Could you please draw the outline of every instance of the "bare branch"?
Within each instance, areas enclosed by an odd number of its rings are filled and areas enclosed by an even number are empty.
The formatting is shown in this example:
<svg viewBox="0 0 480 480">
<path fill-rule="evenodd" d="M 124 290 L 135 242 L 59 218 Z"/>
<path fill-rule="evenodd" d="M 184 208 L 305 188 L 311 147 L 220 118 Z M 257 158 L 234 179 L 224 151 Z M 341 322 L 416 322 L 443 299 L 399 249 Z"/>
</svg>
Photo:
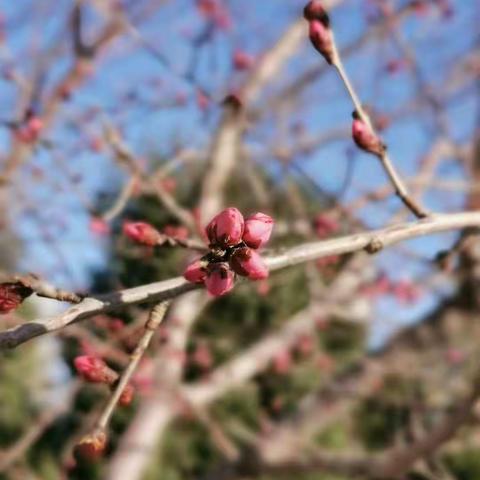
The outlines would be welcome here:
<svg viewBox="0 0 480 480">
<path fill-rule="evenodd" d="M 272 271 L 324 257 L 355 252 L 363 250 L 374 253 L 384 248 L 408 239 L 419 237 L 435 233 L 472 227 L 480 227 L 480 213 L 474 212 L 464 212 L 455 214 L 436 215 L 415 222 L 396 225 L 383 229 L 341 237 L 336 239 L 302 244 L 286 250 L 278 255 L 266 258 L 266 263 Z M 99 313 L 120 309 L 133 304 L 154 302 L 174 298 L 199 286 L 187 282 L 181 277 L 171 279 L 96 297 L 88 297 L 58 316 L 44 320 L 31 321 L 0 333 L 0 349 L 13 348 L 37 336 L 58 330 L 78 321 Z"/>
</svg>

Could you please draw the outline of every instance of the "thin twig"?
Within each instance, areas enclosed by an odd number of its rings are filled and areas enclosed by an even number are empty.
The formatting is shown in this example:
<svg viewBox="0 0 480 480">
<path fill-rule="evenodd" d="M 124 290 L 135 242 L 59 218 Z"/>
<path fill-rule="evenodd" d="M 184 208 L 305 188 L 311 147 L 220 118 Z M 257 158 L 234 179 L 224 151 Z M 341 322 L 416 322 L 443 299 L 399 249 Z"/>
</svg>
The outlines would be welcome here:
<svg viewBox="0 0 480 480">
<path fill-rule="evenodd" d="M 411 197 L 401 177 L 395 168 L 385 148 L 378 157 L 394 188 L 397 195 L 409 210 L 418 218 L 424 218 L 429 215 L 418 202 Z M 372 131 L 375 132 L 372 122 L 368 114 L 363 107 L 357 94 L 347 74 L 337 48 L 336 43 L 332 34 L 334 49 L 334 53 L 332 63 L 339 75 L 351 99 L 355 109 L 363 122 L 365 122 Z"/>
<path fill-rule="evenodd" d="M 170 304 L 170 300 L 166 300 L 159 303 L 153 308 L 145 326 L 145 331 L 138 343 L 132 355 L 128 365 L 121 375 L 110 399 L 97 422 L 96 427 L 101 430 L 105 430 L 116 406 L 125 388 L 129 382 L 137 367 L 140 360 L 143 356 L 147 349 L 155 332 L 160 324 L 163 320 Z"/>
</svg>

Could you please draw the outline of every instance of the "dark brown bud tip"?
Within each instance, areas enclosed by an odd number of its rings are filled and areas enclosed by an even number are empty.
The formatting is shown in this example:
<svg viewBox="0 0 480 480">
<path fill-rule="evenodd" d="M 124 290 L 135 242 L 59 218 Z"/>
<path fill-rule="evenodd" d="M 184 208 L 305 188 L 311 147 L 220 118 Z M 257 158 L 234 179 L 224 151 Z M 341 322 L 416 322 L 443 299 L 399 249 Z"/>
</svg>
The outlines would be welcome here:
<svg viewBox="0 0 480 480">
<path fill-rule="evenodd" d="M 243 106 L 242 101 L 238 95 L 233 93 L 232 93 L 228 95 L 227 95 L 223 101 L 222 104 L 227 107 L 230 107 L 232 110 L 237 111 L 241 110 Z"/>
<path fill-rule="evenodd" d="M 329 16 L 323 7 L 320 0 L 312 0 L 304 7 L 303 14 L 304 18 L 308 21 L 316 20 L 321 22 L 326 28 L 330 28 L 330 20 Z"/>
</svg>

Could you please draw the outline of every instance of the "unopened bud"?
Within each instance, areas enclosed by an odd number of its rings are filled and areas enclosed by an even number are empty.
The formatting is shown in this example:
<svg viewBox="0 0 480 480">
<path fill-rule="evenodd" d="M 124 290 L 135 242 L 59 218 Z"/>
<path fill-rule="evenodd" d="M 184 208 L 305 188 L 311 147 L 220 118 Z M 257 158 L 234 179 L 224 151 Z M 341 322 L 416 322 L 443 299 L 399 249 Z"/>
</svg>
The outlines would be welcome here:
<svg viewBox="0 0 480 480">
<path fill-rule="evenodd" d="M 105 450 L 107 442 L 107 438 L 105 432 L 102 430 L 95 430 L 95 431 L 85 436 L 75 445 L 74 452 L 75 457 L 82 460 L 88 460 L 90 461 L 99 459 L 103 454 Z"/>
<path fill-rule="evenodd" d="M 0 314 L 5 314 L 18 308 L 23 301 L 29 296 L 33 293 L 33 290 L 19 282 L 15 283 L 4 283 L 0 284 Z"/>
<path fill-rule="evenodd" d="M 244 220 L 242 215 L 238 209 L 232 207 L 224 210 L 215 216 L 207 226 L 206 231 L 208 237 L 211 245 L 222 247 L 234 246 L 241 242 L 244 229 Z"/>
<path fill-rule="evenodd" d="M 156 228 L 149 224 L 145 222 L 125 222 L 123 225 L 123 232 L 125 236 L 138 243 L 149 246 L 154 246 L 158 244 L 163 240 L 163 236 Z"/>
<path fill-rule="evenodd" d="M 100 358 L 90 355 L 83 355 L 81 356 L 77 356 L 74 360 L 74 365 L 77 372 L 85 381 L 93 383 L 101 383 L 112 384 L 117 379 L 118 375 Z"/>
</svg>

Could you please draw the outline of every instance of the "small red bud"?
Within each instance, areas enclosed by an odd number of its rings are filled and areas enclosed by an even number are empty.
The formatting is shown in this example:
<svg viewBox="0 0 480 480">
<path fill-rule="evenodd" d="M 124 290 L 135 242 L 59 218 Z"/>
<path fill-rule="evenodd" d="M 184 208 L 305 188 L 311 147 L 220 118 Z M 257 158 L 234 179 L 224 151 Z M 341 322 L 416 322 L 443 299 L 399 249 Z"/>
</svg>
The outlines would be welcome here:
<svg viewBox="0 0 480 480">
<path fill-rule="evenodd" d="M 240 71 L 249 69 L 253 66 L 254 62 L 254 57 L 242 50 L 236 50 L 233 55 L 233 65 L 236 70 Z"/>
<path fill-rule="evenodd" d="M 101 236 L 105 236 L 109 234 L 110 232 L 110 227 L 107 222 L 103 219 L 98 217 L 92 217 L 90 220 L 90 231 L 96 235 Z"/>
<path fill-rule="evenodd" d="M 329 27 L 324 25 L 321 21 L 315 20 L 309 22 L 309 37 L 311 42 L 314 47 L 325 59 L 328 64 L 332 64 L 334 57 L 334 45 L 333 40 L 332 33 Z"/>
<path fill-rule="evenodd" d="M 74 360 L 74 365 L 77 372 L 85 381 L 93 383 L 104 383 L 111 384 L 116 381 L 118 376 L 101 358 L 90 355 L 83 355 L 81 356 L 77 356 Z"/>
<path fill-rule="evenodd" d="M 332 64 L 335 52 L 334 51 L 334 44 L 332 32 L 330 26 L 330 20 L 328 15 L 322 5 L 320 0 L 313 0 L 308 3 L 304 9 L 304 17 L 309 23 L 309 37 L 312 44 L 317 51 L 324 57 L 328 64 Z"/>
<path fill-rule="evenodd" d="M 82 460 L 93 461 L 99 459 L 103 454 L 105 450 L 107 442 L 107 438 L 105 432 L 102 430 L 97 430 L 92 433 L 85 436 L 77 443 L 74 449 L 74 453 L 75 457 Z"/>
<path fill-rule="evenodd" d="M 252 280 L 262 280 L 268 277 L 269 272 L 267 267 L 260 255 L 255 251 L 249 248 L 245 247 L 236 249 L 230 260 L 230 264 L 233 270 L 238 274 L 247 277 Z"/>
<path fill-rule="evenodd" d="M 187 266 L 186 270 L 185 270 L 183 275 L 186 280 L 190 282 L 200 284 L 204 282 L 206 278 L 207 274 L 207 263 L 201 260 L 196 260 Z"/>
<path fill-rule="evenodd" d="M 132 403 L 135 391 L 134 387 L 129 384 L 128 383 L 122 392 L 118 402 L 120 406 L 128 406 Z"/>
<path fill-rule="evenodd" d="M 354 111 L 352 115 L 353 119 L 352 126 L 352 136 L 354 141 L 359 148 L 367 152 L 381 157 L 386 152 L 386 147 L 371 128 L 360 116 L 357 111 Z"/>
<path fill-rule="evenodd" d="M 205 280 L 205 285 L 209 293 L 214 296 L 222 296 L 229 292 L 234 287 L 234 274 L 233 272 L 226 263 L 215 263 L 209 265 L 206 279 Z"/>
<path fill-rule="evenodd" d="M 320 214 L 315 217 L 314 222 L 314 228 L 319 238 L 325 238 L 334 233 L 338 230 L 339 226 L 337 221 L 331 217 L 324 214 Z"/>
<path fill-rule="evenodd" d="M 218 246 L 223 248 L 236 245 L 241 242 L 244 229 L 244 220 L 242 215 L 238 209 L 232 207 L 224 210 L 215 216 L 207 226 L 206 229 L 206 233 L 212 246 Z"/>
<path fill-rule="evenodd" d="M 272 363 L 272 367 L 274 372 L 279 375 L 285 375 L 289 373 L 292 367 L 292 359 L 291 354 L 289 350 L 286 350 L 279 353 L 273 358 Z"/>
<path fill-rule="evenodd" d="M 4 283 L 0 284 L 0 314 L 5 314 L 18 308 L 23 301 L 34 292 L 32 289 L 18 282 L 16 283 Z"/>
<path fill-rule="evenodd" d="M 258 212 L 246 219 L 243 236 L 242 238 L 247 245 L 252 248 L 257 249 L 263 246 L 269 241 L 274 225 L 274 220 L 269 216 L 260 212 Z"/>
<path fill-rule="evenodd" d="M 125 236 L 134 241 L 141 244 L 149 246 L 154 246 L 158 244 L 162 239 L 162 235 L 156 228 L 149 224 L 145 222 L 125 222 L 123 225 L 123 232 Z"/>
</svg>

